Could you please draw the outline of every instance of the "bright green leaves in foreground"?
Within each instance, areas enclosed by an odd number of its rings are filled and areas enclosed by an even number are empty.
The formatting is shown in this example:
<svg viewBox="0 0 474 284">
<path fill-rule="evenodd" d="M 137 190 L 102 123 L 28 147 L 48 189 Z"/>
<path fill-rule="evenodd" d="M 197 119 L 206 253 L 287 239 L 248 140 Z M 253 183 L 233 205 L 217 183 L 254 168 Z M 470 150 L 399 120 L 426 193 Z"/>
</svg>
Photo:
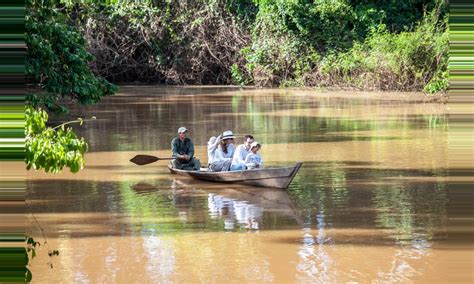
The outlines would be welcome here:
<svg viewBox="0 0 474 284">
<path fill-rule="evenodd" d="M 79 139 L 70 127 L 65 127 L 64 124 L 57 128 L 46 127 L 48 116 L 44 110 L 35 110 L 29 106 L 26 110 L 26 157 L 27 169 L 43 169 L 47 172 L 56 173 L 60 172 L 64 167 L 68 167 L 73 172 L 77 172 L 84 167 L 84 154 L 88 151 L 88 146 L 83 138 Z"/>
</svg>

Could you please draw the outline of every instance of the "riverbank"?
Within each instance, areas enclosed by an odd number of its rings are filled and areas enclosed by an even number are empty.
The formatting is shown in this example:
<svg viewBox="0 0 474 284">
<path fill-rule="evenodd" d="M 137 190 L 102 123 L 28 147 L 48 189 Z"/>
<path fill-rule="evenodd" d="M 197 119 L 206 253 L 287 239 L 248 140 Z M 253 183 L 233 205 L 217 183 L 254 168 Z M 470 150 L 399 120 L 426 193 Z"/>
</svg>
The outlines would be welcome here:
<svg viewBox="0 0 474 284">
<path fill-rule="evenodd" d="M 168 85 L 132 84 L 118 84 L 119 90 L 115 96 L 121 96 L 125 95 L 129 96 L 165 95 L 190 95 L 218 93 L 220 95 L 232 94 L 236 91 L 248 92 L 250 94 L 255 95 L 271 93 L 307 95 L 318 97 L 323 97 L 354 98 L 358 97 L 367 99 L 371 98 L 375 100 L 404 100 L 420 102 L 420 101 L 429 102 L 447 102 L 449 98 L 447 94 L 443 94 L 429 95 L 423 92 L 374 91 L 370 90 L 365 91 L 353 88 L 349 88 L 327 87 L 323 88 L 309 87 L 293 87 L 267 88 L 251 86 L 229 85 L 182 85 L 178 86 Z"/>
<path fill-rule="evenodd" d="M 61 6 L 53 20 L 60 20 L 68 27 L 63 30 L 76 30 L 83 39 L 70 44 L 84 46 L 93 57 L 84 56 L 94 73 L 112 82 L 142 82 L 177 85 L 188 84 L 232 84 L 262 87 L 299 87 L 303 86 L 353 88 L 365 90 L 423 91 L 433 94 L 446 91 L 448 47 L 447 16 L 447 1 L 428 1 L 422 5 L 414 3 L 383 3 L 365 4 L 339 0 L 333 3 L 325 1 L 309 4 L 305 2 L 270 1 L 258 2 L 238 0 L 234 1 L 156 3 L 152 2 L 134 3 L 85 4 L 69 3 Z M 39 4 L 32 20 L 49 14 L 48 7 L 42 12 Z M 170 15 L 183 15 L 176 18 Z"/>
</svg>

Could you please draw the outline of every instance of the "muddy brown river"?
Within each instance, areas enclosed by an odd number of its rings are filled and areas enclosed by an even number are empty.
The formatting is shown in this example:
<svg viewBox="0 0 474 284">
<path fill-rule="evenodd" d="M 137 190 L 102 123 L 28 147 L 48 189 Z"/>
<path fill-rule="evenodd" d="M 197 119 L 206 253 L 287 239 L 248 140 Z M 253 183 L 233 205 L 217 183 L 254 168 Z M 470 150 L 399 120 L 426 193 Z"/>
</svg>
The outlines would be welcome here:
<svg viewBox="0 0 474 284">
<path fill-rule="evenodd" d="M 124 87 L 117 95 L 103 100 L 100 104 L 73 110 L 75 114 L 85 117 L 94 115 L 98 118 L 74 129 L 89 142 L 90 150 L 86 157 L 86 168 L 75 175 L 67 171 L 57 175 L 29 172 L 27 186 L 27 198 L 32 234 L 38 241 L 48 243 L 39 248 L 31 266 L 34 283 L 302 283 L 373 283 L 422 282 L 426 283 L 473 282 L 473 244 L 465 236 L 470 229 L 453 221 L 450 203 L 453 198 L 453 168 L 449 162 L 449 104 L 429 103 L 418 93 L 369 93 L 274 89 L 267 90 L 209 87 Z M 305 163 L 288 190 L 208 183 L 169 174 L 166 161 L 139 167 L 129 162 L 138 153 L 169 157 L 171 140 L 179 126 L 186 126 L 196 146 L 196 154 L 205 164 L 207 139 L 225 130 L 232 130 L 240 137 L 235 141 L 241 143 L 243 135 L 250 133 L 263 145 L 261 153 L 266 166 L 291 165 L 300 160 Z M 50 257 L 46 254 L 49 249 L 59 250 L 60 256 Z"/>
</svg>

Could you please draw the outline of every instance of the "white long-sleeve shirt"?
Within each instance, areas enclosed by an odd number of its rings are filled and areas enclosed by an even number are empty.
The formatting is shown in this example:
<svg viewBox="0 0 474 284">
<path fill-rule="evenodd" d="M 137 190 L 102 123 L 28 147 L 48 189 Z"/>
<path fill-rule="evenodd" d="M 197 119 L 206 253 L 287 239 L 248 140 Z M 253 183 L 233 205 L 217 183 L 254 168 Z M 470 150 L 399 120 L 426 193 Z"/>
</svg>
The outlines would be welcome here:
<svg viewBox="0 0 474 284">
<path fill-rule="evenodd" d="M 258 154 L 253 154 L 255 153 L 251 152 L 246 156 L 245 163 L 245 164 L 248 169 L 257 168 L 262 168 L 263 166 L 263 162 L 261 156 L 257 153 Z"/>
<path fill-rule="evenodd" d="M 217 150 L 220 140 L 220 136 L 218 136 L 213 143 L 209 142 L 208 143 L 207 147 L 208 155 L 208 164 L 212 163 L 214 159 L 216 148 Z"/>
<path fill-rule="evenodd" d="M 238 146 L 235 151 L 232 162 L 232 165 L 237 165 L 244 164 L 245 162 L 245 160 L 248 154 L 251 153 L 250 150 L 247 149 L 244 144 L 242 144 Z"/>
<path fill-rule="evenodd" d="M 235 148 L 233 144 L 229 144 L 227 148 L 227 154 L 226 152 L 225 154 L 220 145 L 217 148 L 214 153 L 214 155 L 212 161 L 212 162 L 223 161 L 232 160 L 234 152 L 235 152 Z"/>
</svg>

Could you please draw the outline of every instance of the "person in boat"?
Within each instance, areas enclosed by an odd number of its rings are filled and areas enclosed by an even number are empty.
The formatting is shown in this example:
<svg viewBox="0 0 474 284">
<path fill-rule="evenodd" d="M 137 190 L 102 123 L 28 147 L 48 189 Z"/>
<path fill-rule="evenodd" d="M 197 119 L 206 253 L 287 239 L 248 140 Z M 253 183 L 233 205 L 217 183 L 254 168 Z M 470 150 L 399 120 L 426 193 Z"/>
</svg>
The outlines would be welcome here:
<svg viewBox="0 0 474 284">
<path fill-rule="evenodd" d="M 245 160 L 247 156 L 250 152 L 250 146 L 254 141 L 254 137 L 251 135 L 246 135 L 244 138 L 244 143 L 238 146 L 237 147 L 234 154 L 230 169 L 231 171 L 244 170 L 246 169 L 245 162 Z"/>
<path fill-rule="evenodd" d="M 213 136 L 210 138 L 207 144 L 208 160 L 208 167 L 212 162 L 216 151 L 221 140 L 222 135 L 216 136 L 218 137 Z"/>
<path fill-rule="evenodd" d="M 235 150 L 233 142 L 235 137 L 232 131 L 225 131 L 222 135 L 221 139 L 218 146 L 213 155 L 212 160 L 209 164 L 209 170 L 216 172 L 225 171 L 229 171 L 232 161 L 233 155 Z"/>
<path fill-rule="evenodd" d="M 263 162 L 261 156 L 257 152 L 261 149 L 261 145 L 257 142 L 255 141 L 251 144 L 250 149 L 250 153 L 246 156 L 245 163 L 247 169 L 263 168 Z"/>
<path fill-rule="evenodd" d="M 180 127 L 178 130 L 178 136 L 173 139 L 171 143 L 172 152 L 172 156 L 174 159 L 170 162 L 172 167 L 176 169 L 189 170 L 200 170 L 201 165 L 199 160 L 194 157 L 194 144 L 190 138 L 186 137 L 188 130 L 184 127 Z"/>
</svg>

